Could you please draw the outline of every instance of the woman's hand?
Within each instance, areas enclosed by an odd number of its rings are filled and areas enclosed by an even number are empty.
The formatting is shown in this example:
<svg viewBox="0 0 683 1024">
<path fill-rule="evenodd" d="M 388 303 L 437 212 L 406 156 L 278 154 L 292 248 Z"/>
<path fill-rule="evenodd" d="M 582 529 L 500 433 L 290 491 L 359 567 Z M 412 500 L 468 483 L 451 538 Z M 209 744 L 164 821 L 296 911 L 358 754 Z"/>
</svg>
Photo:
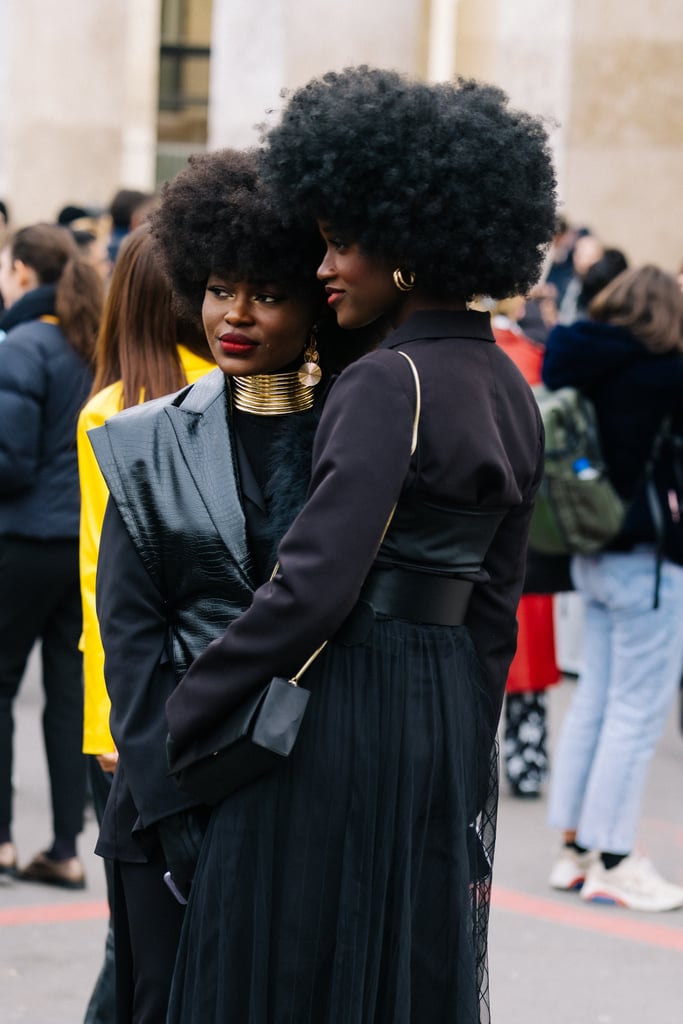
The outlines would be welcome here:
<svg viewBox="0 0 683 1024">
<path fill-rule="evenodd" d="M 95 755 L 99 765 L 105 773 L 113 774 L 116 768 L 119 756 L 117 751 Z"/>
</svg>

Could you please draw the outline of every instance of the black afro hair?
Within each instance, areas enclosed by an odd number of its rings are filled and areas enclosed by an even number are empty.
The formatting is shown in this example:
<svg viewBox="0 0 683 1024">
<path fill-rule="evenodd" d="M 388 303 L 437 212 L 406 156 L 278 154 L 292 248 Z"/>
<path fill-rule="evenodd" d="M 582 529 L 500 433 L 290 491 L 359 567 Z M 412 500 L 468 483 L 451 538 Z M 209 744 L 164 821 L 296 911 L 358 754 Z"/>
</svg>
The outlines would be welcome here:
<svg viewBox="0 0 683 1024">
<path fill-rule="evenodd" d="M 429 84 L 409 79 L 397 72 L 364 66 L 328 73 L 290 95 L 280 124 L 264 134 L 261 161 L 262 175 L 278 198 L 287 216 L 321 219 L 368 254 L 380 256 L 416 273 L 419 283 L 435 297 L 469 298 L 481 294 L 504 296 L 523 293 L 538 279 L 546 246 L 555 231 L 555 179 L 546 131 L 539 118 L 509 108 L 505 93 L 493 86 L 462 79 L 449 83 Z"/>
<path fill-rule="evenodd" d="M 281 284 L 304 291 L 318 291 L 315 272 L 321 256 L 322 244 L 314 224 L 285 226 L 258 174 L 258 162 L 255 152 L 227 149 L 191 157 L 188 166 L 162 187 L 160 204 L 150 218 L 158 257 L 172 284 L 180 313 L 195 323 L 201 323 L 201 307 L 209 274 L 216 272 L 241 280 Z"/>
</svg>

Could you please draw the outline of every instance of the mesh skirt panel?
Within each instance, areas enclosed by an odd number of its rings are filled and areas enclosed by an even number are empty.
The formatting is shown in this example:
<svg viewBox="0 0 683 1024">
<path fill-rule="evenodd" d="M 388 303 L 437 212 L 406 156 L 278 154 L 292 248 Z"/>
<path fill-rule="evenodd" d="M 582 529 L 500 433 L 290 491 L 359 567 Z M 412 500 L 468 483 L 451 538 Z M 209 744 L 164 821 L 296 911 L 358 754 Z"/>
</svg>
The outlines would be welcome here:
<svg viewBox="0 0 683 1024">
<path fill-rule="evenodd" d="M 200 860 L 183 930 L 169 1018 L 170 1024 L 425 1024 L 489 1024 L 486 950 L 497 787 L 495 744 L 486 722 L 476 657 L 466 627 L 433 627 L 393 621 L 377 621 L 367 641 L 354 646 L 331 644 L 303 682 L 312 693 L 296 748 L 281 770 L 238 792 L 214 810 Z"/>
</svg>

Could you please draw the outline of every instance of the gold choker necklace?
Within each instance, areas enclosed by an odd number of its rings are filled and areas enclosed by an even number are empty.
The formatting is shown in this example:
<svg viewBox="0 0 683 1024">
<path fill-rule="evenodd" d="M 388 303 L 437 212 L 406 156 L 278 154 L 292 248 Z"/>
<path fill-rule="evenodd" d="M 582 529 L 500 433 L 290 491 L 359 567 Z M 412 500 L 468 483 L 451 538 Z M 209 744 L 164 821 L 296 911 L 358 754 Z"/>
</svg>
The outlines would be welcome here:
<svg viewBox="0 0 683 1024">
<path fill-rule="evenodd" d="M 256 415 L 268 416 L 281 415 L 308 410 L 314 405 L 314 387 L 303 383 L 300 379 L 298 371 L 276 374 L 266 374 L 231 377 L 234 405 L 236 409 Z"/>
</svg>

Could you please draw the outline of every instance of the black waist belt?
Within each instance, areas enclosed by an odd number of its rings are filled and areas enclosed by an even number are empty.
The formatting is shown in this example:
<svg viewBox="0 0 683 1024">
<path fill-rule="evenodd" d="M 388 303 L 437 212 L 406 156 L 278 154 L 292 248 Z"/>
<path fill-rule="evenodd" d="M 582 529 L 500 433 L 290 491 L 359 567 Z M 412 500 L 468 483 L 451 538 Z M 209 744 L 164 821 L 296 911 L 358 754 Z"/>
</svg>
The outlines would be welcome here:
<svg viewBox="0 0 683 1024">
<path fill-rule="evenodd" d="M 372 569 L 363 587 L 359 599 L 370 605 L 376 614 L 416 622 L 450 626 L 459 625 L 464 622 L 473 585 L 470 581 L 400 568 L 393 568 L 389 570 Z"/>
</svg>

